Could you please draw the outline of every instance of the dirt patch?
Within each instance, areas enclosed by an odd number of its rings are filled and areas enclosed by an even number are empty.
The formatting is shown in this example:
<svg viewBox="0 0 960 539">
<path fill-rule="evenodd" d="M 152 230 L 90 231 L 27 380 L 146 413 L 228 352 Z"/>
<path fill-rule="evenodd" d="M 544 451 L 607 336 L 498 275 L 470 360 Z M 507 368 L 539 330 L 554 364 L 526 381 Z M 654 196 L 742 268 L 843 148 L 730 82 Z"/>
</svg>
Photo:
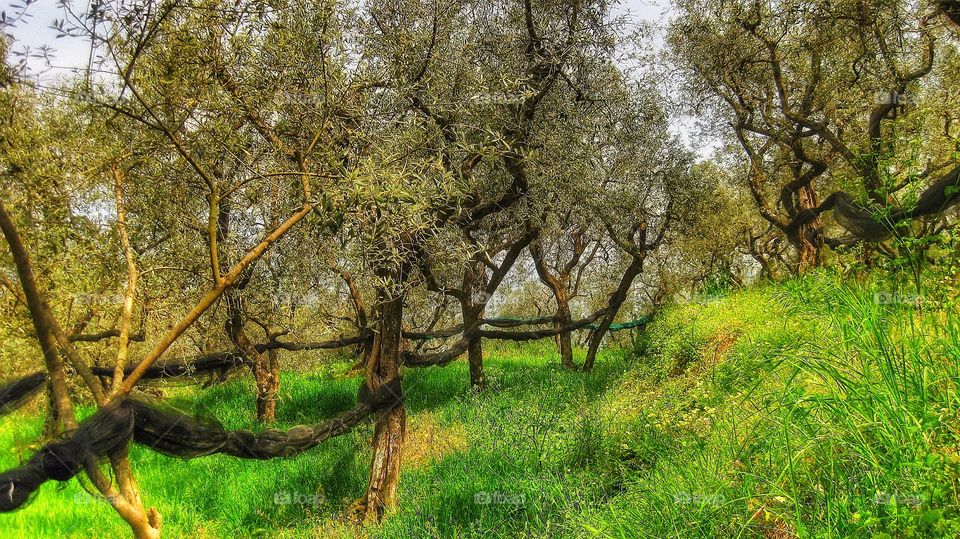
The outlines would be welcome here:
<svg viewBox="0 0 960 539">
<path fill-rule="evenodd" d="M 720 362 L 729 350 L 737 341 L 738 335 L 734 333 L 718 333 L 710 340 L 709 348 L 712 354 L 712 358 L 714 362 Z"/>
<path fill-rule="evenodd" d="M 463 426 L 443 426 L 439 424 L 433 414 L 426 412 L 413 417 L 409 423 L 404 442 L 402 460 L 404 467 L 422 467 L 442 458 L 450 453 L 467 450 L 466 431 Z"/>
</svg>

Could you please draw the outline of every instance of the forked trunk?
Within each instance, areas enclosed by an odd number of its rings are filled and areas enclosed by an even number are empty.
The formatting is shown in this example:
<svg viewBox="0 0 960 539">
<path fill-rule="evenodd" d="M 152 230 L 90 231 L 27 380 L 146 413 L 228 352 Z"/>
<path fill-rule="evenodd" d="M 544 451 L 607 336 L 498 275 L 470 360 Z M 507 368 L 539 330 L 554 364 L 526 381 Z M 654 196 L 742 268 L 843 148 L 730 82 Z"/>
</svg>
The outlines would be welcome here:
<svg viewBox="0 0 960 539">
<path fill-rule="evenodd" d="M 121 516 L 127 521 L 138 539 L 155 539 L 160 537 L 160 530 L 162 523 L 160 516 L 155 508 L 144 509 L 138 486 L 131 467 L 128 454 L 128 447 L 124 446 L 121 450 L 110 456 L 111 466 L 123 500 L 127 503 L 132 510 L 121 512 Z"/>
<path fill-rule="evenodd" d="M 558 330 L 571 322 L 571 315 L 569 307 L 570 295 L 569 287 L 570 275 L 584 249 L 583 244 L 576 248 L 576 252 L 573 258 L 564 268 L 554 276 L 545 261 L 542 247 L 536 244 L 531 244 L 529 248 L 538 276 L 542 283 L 548 286 L 555 298 L 557 309 L 555 317 L 554 328 Z M 574 370 L 578 368 L 573 361 L 573 352 L 571 332 L 565 331 L 557 334 L 557 341 L 562 367 Z"/>
<path fill-rule="evenodd" d="M 225 329 L 231 341 L 242 354 L 249 363 L 256 387 L 255 408 L 255 416 L 258 421 L 271 422 L 275 420 L 276 400 L 280 382 L 279 367 L 275 349 L 265 353 L 258 351 L 245 333 L 245 325 L 247 317 L 243 294 L 252 277 L 252 266 L 237 282 L 226 290 L 224 296 L 227 312 Z M 231 223 L 231 206 L 225 201 L 221 201 L 218 217 L 218 244 L 222 245 L 228 237 Z"/>
<path fill-rule="evenodd" d="M 65 374 L 54 332 L 57 325 L 45 296 L 40 290 L 35 278 L 29 256 L 10 215 L 0 201 L 0 227 L 10 247 L 38 339 L 39 339 L 48 373 L 50 398 L 55 409 L 53 413 L 57 430 L 72 430 L 78 427 L 74 410 L 67 390 Z M 155 509 L 145 510 L 142 504 L 125 449 L 111 456 L 111 463 L 120 492 L 116 491 L 109 479 L 105 477 L 94 462 L 87 463 L 88 475 L 99 490 L 128 524 L 137 539 L 155 539 L 160 537 L 160 517 Z"/>
<path fill-rule="evenodd" d="M 227 307 L 227 319 L 225 328 L 231 340 L 249 363 L 256 387 L 255 408 L 255 414 L 258 421 L 270 422 L 275 419 L 276 399 L 280 381 L 275 350 L 265 354 L 257 350 L 245 333 L 244 328 L 245 315 L 241 293 L 242 287 L 238 290 L 233 288 L 227 290 L 225 296 Z"/>
<path fill-rule="evenodd" d="M 388 512 L 396 508 L 401 454 L 405 431 L 405 410 L 402 401 L 393 407 L 379 413 L 372 442 L 372 461 L 368 485 L 363 504 L 365 519 L 378 521 Z M 401 329 L 403 302 L 403 295 L 382 293 L 377 324 L 378 330 L 368 359 L 366 384 L 371 392 L 399 378 L 399 354 L 401 347 Z"/>
</svg>

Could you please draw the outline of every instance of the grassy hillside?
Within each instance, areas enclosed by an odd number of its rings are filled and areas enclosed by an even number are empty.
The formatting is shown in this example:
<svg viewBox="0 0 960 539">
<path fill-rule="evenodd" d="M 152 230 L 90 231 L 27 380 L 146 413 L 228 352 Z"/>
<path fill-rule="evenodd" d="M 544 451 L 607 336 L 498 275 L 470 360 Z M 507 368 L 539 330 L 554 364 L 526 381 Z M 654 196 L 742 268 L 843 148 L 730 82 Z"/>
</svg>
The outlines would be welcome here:
<svg viewBox="0 0 960 539">
<path fill-rule="evenodd" d="M 841 285 L 831 277 L 815 276 L 781 285 L 765 286 L 667 308 L 629 350 L 606 352 L 591 375 L 563 371 L 550 344 L 488 347 L 491 390 L 479 395 L 469 392 L 466 364 L 408 371 L 408 432 L 400 490 L 401 510 L 378 527 L 355 531 L 342 517 L 364 490 L 369 457 L 369 425 L 288 461 L 252 462 L 216 456 L 181 462 L 137 447 L 132 458 L 148 504 L 159 508 L 168 537 L 583 537 L 954 537 L 960 535 L 958 506 L 960 326 L 943 288 L 917 298 L 881 283 Z M 75 480 L 65 486 L 47 483 L 27 508 L 0 518 L 3 537 L 125 537 L 129 530 L 106 504 L 91 497 Z M 313 422 L 351 406 L 360 380 L 285 373 L 278 415 L 280 427 Z M 202 392 L 189 388 L 167 389 L 177 407 L 216 418 L 231 428 L 251 427 L 252 384 L 245 377 Z M 10 467 L 29 454 L 42 420 L 26 411 L 0 420 L 0 465 Z"/>
</svg>

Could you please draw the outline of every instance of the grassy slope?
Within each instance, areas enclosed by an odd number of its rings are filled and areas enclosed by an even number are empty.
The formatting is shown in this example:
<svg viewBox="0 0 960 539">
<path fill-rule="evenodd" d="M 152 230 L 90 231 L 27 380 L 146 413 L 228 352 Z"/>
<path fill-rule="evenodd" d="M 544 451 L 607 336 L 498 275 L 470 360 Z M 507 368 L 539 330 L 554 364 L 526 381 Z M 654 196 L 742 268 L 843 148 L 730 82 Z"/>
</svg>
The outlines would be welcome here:
<svg viewBox="0 0 960 539">
<path fill-rule="evenodd" d="M 960 444 L 957 385 L 960 380 L 960 324 L 951 311 L 928 302 L 921 309 L 875 302 L 878 286 L 838 285 L 827 277 L 813 277 L 779 286 L 760 287 L 721 298 L 668 308 L 652 325 L 635 352 L 608 352 L 591 375 L 562 371 L 549 345 L 491 347 L 488 367 L 493 390 L 479 396 L 468 392 L 465 364 L 408 372 L 408 441 L 400 490 L 402 510 L 380 527 L 353 531 L 337 519 L 365 487 L 369 425 L 291 460 L 255 463 L 216 456 L 180 462 L 137 448 L 132 457 L 147 502 L 162 512 L 168 537 L 318 537 L 362 535 L 376 537 L 602 536 L 607 537 L 862 537 L 954 537 L 960 534 L 957 494 Z M 0 517 L 0 537 L 125 537 L 128 530 L 109 507 L 86 494 L 76 480 L 64 486 L 48 483 L 26 509 Z M 360 380 L 286 374 L 278 425 L 286 427 L 330 416 L 350 406 Z M 250 427 L 251 383 L 243 379 L 198 394 L 176 389 L 176 405 L 218 418 L 231 428 Z M 18 414 L 0 421 L 0 466 L 15 465 L 39 432 L 41 420 Z"/>
</svg>

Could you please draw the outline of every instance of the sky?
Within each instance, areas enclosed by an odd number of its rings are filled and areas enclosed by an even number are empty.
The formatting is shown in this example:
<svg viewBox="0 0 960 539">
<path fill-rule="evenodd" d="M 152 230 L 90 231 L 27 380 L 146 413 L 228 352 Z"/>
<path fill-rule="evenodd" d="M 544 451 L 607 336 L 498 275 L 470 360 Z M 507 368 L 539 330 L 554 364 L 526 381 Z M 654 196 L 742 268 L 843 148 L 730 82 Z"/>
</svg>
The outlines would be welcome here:
<svg viewBox="0 0 960 539">
<path fill-rule="evenodd" d="M 54 20 L 65 18 L 57 0 L 38 0 L 27 8 L 25 17 L 19 21 L 10 32 L 15 40 L 12 51 L 21 52 L 28 48 L 36 53 L 44 44 L 56 51 L 50 63 L 54 66 L 51 73 L 67 73 L 72 70 L 86 65 L 89 55 L 89 43 L 76 39 L 58 39 L 56 30 L 50 27 Z M 21 11 L 15 6 L 23 4 L 22 0 L 0 0 L 0 9 L 10 16 Z M 30 63 L 33 72 L 44 63 L 33 59 Z M 81 6 L 81 2 L 73 1 L 74 6 Z"/>
<path fill-rule="evenodd" d="M 669 0 L 622 0 L 619 6 L 615 7 L 617 11 L 628 14 L 637 19 L 657 20 L 662 18 L 670 3 Z"/>
<path fill-rule="evenodd" d="M 66 74 L 86 66 L 89 55 L 89 43 L 79 39 L 67 38 L 57 38 L 57 31 L 50 27 L 54 20 L 65 18 L 57 0 L 36 0 L 28 9 L 26 18 L 20 21 L 11 32 L 15 38 L 14 51 L 23 51 L 26 47 L 35 52 L 45 45 L 53 49 L 52 68 L 42 74 L 43 78 Z M 616 13 L 625 15 L 638 22 L 643 20 L 657 21 L 662 19 L 670 0 L 623 0 L 615 9 Z M 0 9 L 9 15 L 21 11 L 14 6 L 23 4 L 23 0 L 0 0 Z M 32 74 L 39 75 L 38 71 L 43 67 L 43 61 L 33 60 L 30 63 Z M 80 10 L 89 0 L 71 0 L 75 10 Z"/>
</svg>

